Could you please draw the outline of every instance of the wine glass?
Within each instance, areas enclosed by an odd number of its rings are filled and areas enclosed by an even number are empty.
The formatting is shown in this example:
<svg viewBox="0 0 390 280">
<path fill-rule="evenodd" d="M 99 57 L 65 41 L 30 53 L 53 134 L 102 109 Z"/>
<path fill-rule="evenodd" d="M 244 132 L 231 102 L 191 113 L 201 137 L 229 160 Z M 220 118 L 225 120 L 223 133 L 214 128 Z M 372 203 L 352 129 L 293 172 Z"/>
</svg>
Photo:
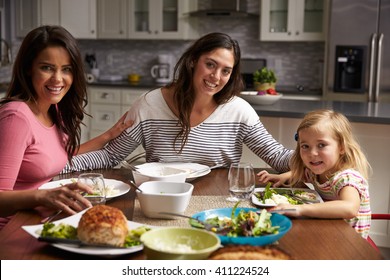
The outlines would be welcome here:
<svg viewBox="0 0 390 280">
<path fill-rule="evenodd" d="M 226 198 L 229 201 L 235 202 L 249 199 L 255 187 L 255 175 L 253 166 L 249 163 L 240 162 L 238 163 L 232 163 L 230 167 L 228 176 L 230 197 Z"/>
<path fill-rule="evenodd" d="M 92 194 L 88 194 L 84 197 L 89 200 L 93 206 L 101 204 L 105 204 L 106 200 L 106 192 L 104 179 L 102 174 L 98 173 L 84 173 L 79 175 L 78 180 L 80 182 L 90 186 L 92 188 L 93 192 Z"/>
</svg>

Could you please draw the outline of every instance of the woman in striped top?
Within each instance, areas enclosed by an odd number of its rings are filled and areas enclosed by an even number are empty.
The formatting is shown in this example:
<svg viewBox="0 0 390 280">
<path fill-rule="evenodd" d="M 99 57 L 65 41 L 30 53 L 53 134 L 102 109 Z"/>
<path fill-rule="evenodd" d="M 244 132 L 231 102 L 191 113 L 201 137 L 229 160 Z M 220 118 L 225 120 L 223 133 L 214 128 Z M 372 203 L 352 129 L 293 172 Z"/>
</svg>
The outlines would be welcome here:
<svg viewBox="0 0 390 280">
<path fill-rule="evenodd" d="M 263 171 L 258 174 L 260 182 L 274 182 L 274 186 L 278 186 L 288 181 L 293 185 L 301 181 L 311 183 L 326 203 L 295 205 L 279 204 L 276 209 L 295 208 L 296 212 L 286 212 L 285 215 L 314 217 L 321 218 L 343 218 L 364 238 L 368 237 L 371 221 L 370 201 L 367 180 L 370 170 L 370 166 L 365 156 L 353 135 L 351 125 L 345 116 L 340 113 L 324 109 L 311 112 L 306 115 L 297 130 L 297 147 L 291 161 L 291 171 L 278 175 L 269 174 Z"/>
<path fill-rule="evenodd" d="M 147 162 L 178 161 L 194 162 L 211 166 L 217 164 L 227 167 L 233 162 L 240 161 L 243 143 L 256 154 L 275 169 L 281 172 L 288 171 L 288 163 L 293 151 L 286 149 L 269 134 L 260 121 L 257 114 L 250 104 L 237 96 L 243 88 L 242 78 L 240 72 L 240 49 L 238 43 L 227 35 L 222 33 L 210 33 L 195 41 L 180 58 L 175 68 L 175 80 L 166 86 L 146 93 L 137 100 L 130 109 L 127 118 L 135 122 L 132 126 L 101 150 L 77 156 L 72 159 L 72 164 L 67 166 L 63 172 L 100 168 L 114 167 L 140 145 L 145 149 Z"/>
</svg>

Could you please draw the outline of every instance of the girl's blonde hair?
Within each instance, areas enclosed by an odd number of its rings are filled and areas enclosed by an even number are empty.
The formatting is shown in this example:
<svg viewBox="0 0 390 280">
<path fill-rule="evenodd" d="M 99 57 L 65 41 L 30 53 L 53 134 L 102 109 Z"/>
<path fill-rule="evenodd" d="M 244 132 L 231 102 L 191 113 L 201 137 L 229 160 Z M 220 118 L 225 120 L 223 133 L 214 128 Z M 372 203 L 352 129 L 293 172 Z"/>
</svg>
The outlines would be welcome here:
<svg viewBox="0 0 390 280">
<path fill-rule="evenodd" d="M 319 110 L 313 111 L 305 115 L 297 130 L 297 144 L 296 149 L 290 161 L 290 166 L 292 174 L 290 183 L 294 184 L 305 180 L 305 166 L 300 156 L 300 151 L 299 132 L 304 129 L 309 128 L 321 128 L 321 130 L 325 129 L 333 134 L 334 139 L 338 142 L 339 146 L 344 149 L 344 154 L 341 155 L 335 167 L 336 170 L 344 170 L 350 168 L 352 168 L 360 172 L 363 177 L 367 179 L 371 170 L 369 163 L 360 146 L 353 135 L 351 125 L 347 118 L 342 114 L 328 109 L 323 109 Z"/>
</svg>

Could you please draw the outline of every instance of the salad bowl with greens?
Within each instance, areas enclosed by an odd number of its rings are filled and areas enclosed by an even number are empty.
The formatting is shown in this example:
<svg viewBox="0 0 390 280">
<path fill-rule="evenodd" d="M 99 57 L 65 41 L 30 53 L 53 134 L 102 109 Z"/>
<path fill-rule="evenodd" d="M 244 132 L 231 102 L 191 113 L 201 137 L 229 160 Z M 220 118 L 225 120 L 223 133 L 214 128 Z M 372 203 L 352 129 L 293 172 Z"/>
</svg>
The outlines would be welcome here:
<svg viewBox="0 0 390 280">
<path fill-rule="evenodd" d="M 194 219 L 190 219 L 190 224 L 194 227 L 200 227 L 195 218 L 205 222 L 214 224 L 216 228 L 227 228 L 227 230 L 223 232 L 217 232 L 222 244 L 251 245 L 262 246 L 274 243 L 287 233 L 292 228 L 292 223 L 290 219 L 283 215 L 275 213 L 269 213 L 266 209 L 261 210 L 254 208 L 240 208 L 236 206 L 232 208 L 226 208 L 212 209 L 197 213 L 192 216 Z"/>
</svg>

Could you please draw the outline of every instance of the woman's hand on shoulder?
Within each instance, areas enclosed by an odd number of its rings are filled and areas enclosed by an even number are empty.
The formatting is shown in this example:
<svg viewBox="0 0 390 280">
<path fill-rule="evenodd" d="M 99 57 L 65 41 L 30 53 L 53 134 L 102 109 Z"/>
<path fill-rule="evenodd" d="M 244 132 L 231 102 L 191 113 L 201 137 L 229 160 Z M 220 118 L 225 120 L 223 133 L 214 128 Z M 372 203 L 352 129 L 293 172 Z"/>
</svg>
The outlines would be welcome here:
<svg viewBox="0 0 390 280">
<path fill-rule="evenodd" d="M 134 121 L 132 120 L 126 120 L 127 114 L 126 112 L 115 124 L 116 125 L 112 126 L 108 131 L 106 131 L 107 138 L 108 137 L 107 142 L 117 137 L 125 130 L 133 125 Z"/>
<path fill-rule="evenodd" d="M 126 120 L 127 113 L 126 113 L 116 122 L 117 123 L 108 130 L 96 137 L 80 145 L 80 146 L 76 154 L 81 154 L 101 149 L 110 141 L 114 139 L 119 136 L 122 132 L 134 124 L 133 120 Z"/>
</svg>

